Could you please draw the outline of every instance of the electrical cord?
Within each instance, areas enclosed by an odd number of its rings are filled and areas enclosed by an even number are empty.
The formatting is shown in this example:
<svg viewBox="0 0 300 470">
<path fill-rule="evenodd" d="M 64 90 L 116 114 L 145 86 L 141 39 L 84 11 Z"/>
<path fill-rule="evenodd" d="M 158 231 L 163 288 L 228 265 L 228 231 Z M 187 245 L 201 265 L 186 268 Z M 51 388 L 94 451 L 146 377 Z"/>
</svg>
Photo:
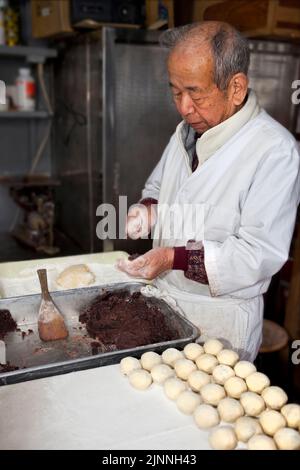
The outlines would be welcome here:
<svg viewBox="0 0 300 470">
<path fill-rule="evenodd" d="M 47 110 L 50 113 L 48 114 L 53 114 L 53 110 L 51 105 L 49 95 L 48 95 L 45 83 L 44 74 L 44 67 L 43 63 L 38 63 L 37 65 L 38 79 L 39 83 L 45 102 Z"/>
<path fill-rule="evenodd" d="M 45 149 L 51 133 L 52 122 L 50 121 L 46 129 L 45 135 L 41 142 L 33 159 L 31 167 L 28 176 L 30 176 L 34 173 L 37 166 Z M 53 110 L 50 101 L 45 84 L 44 75 L 44 65 L 41 63 L 37 63 L 37 71 L 38 79 L 40 87 L 46 106 L 49 115 L 53 115 Z"/>
<path fill-rule="evenodd" d="M 45 149 L 51 133 L 52 122 L 51 119 L 46 129 L 45 134 L 35 154 L 27 177 L 33 175 L 39 163 Z M 51 118 L 53 114 L 53 109 L 51 105 L 49 96 L 46 88 L 44 76 L 44 65 L 41 63 L 37 63 L 37 73 L 39 85 L 45 102 L 46 108 Z M 14 229 L 18 221 L 20 213 L 20 209 L 18 207 L 14 217 L 14 218 L 10 226 L 10 233 Z"/>
</svg>

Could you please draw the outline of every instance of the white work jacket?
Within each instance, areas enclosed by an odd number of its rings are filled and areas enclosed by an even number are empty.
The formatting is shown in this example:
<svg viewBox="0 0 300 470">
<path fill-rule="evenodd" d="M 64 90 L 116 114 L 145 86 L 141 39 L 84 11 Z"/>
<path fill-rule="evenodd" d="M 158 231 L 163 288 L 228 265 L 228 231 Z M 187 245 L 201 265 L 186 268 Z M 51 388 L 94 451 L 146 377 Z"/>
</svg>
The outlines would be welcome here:
<svg viewBox="0 0 300 470">
<path fill-rule="evenodd" d="M 256 112 L 239 127 L 239 114 L 242 123 L 246 111 L 242 109 L 226 121 L 204 133 L 197 141 L 196 147 L 199 161 L 204 160 L 192 174 L 189 157 L 183 144 L 182 135 L 185 123 L 181 122 L 174 133 L 159 162 L 147 181 L 142 196 L 158 199 L 158 206 L 195 204 L 200 215 L 194 225 L 192 220 L 188 237 L 172 237 L 172 230 L 164 224 L 165 213 L 158 211 L 158 221 L 155 228 L 153 246 L 185 246 L 188 238 L 202 240 L 205 252 L 205 266 L 209 282 L 209 286 L 187 279 L 182 271 L 171 270 L 164 273 L 155 280 L 155 284 L 172 295 L 190 320 L 198 326 L 203 340 L 209 337 L 217 337 L 241 353 L 241 357 L 253 360 L 257 353 L 261 340 L 263 308 L 262 294 L 267 291 L 271 278 L 283 265 L 288 258 L 299 198 L 299 154 L 296 141 L 290 133 L 263 110 L 257 107 L 256 95 L 251 90 L 248 108 L 255 106 Z M 209 157 L 203 158 L 204 152 L 210 152 Z"/>
</svg>

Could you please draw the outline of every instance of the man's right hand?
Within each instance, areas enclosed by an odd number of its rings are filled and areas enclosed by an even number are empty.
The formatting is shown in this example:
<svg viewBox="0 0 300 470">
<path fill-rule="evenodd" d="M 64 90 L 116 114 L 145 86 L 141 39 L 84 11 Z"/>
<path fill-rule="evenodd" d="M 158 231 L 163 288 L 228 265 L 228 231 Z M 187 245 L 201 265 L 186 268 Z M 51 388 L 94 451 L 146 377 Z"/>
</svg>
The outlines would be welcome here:
<svg viewBox="0 0 300 470">
<path fill-rule="evenodd" d="M 156 219 L 156 215 L 155 210 L 152 205 L 146 206 L 142 204 L 137 204 L 129 208 L 126 224 L 126 232 L 129 238 L 134 239 L 138 239 L 148 235 L 150 233 L 151 229 L 155 223 Z"/>
</svg>

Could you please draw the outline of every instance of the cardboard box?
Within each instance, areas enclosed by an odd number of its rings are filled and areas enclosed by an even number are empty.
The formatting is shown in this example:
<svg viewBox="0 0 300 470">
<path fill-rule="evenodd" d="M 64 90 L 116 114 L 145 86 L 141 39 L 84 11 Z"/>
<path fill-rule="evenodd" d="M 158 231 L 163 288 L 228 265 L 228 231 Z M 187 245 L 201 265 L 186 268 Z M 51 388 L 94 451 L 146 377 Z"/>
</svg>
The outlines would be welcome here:
<svg viewBox="0 0 300 470">
<path fill-rule="evenodd" d="M 72 33 L 73 31 L 70 20 L 70 4 L 69 0 L 31 0 L 32 26 L 32 36 L 35 38 L 45 38 L 68 34 Z"/>
<path fill-rule="evenodd" d="M 293 38 L 300 38 L 300 0 L 194 0 L 193 21 L 212 20 L 224 21 L 230 23 L 246 36 L 251 37 L 265 37 L 284 38 L 288 39 Z"/>
</svg>

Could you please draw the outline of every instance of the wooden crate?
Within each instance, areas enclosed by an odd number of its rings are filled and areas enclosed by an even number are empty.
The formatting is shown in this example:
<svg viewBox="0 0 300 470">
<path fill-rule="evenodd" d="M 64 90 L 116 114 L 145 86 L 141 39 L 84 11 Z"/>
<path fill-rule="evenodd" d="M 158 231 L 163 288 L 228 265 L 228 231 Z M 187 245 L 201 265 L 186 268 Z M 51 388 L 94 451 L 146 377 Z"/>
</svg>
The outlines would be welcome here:
<svg viewBox="0 0 300 470">
<path fill-rule="evenodd" d="M 288 38 L 300 38 L 300 0 L 194 0 L 193 17 L 193 21 L 212 20 L 216 20 L 228 22 L 249 37 L 263 37 L 261 36 Z"/>
<path fill-rule="evenodd" d="M 166 9 L 168 18 L 166 19 L 161 19 L 159 16 L 159 0 L 146 0 L 145 4 L 146 6 L 146 25 L 147 29 L 159 29 L 166 26 L 170 28 L 174 27 L 174 7 L 173 0 L 162 0 L 160 5 Z"/>
</svg>

